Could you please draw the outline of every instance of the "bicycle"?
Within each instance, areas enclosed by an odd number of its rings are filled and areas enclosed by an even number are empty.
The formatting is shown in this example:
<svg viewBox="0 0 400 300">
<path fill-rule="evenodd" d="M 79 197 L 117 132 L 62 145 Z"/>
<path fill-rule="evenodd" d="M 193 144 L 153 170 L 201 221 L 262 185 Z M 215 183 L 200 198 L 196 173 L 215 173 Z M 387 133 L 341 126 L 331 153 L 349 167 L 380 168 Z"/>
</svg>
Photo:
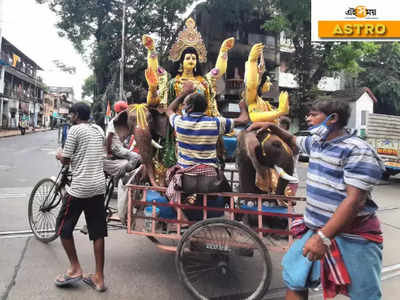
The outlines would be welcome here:
<svg viewBox="0 0 400 300">
<path fill-rule="evenodd" d="M 29 200 L 28 209 L 28 217 L 30 228 L 37 239 L 45 243 L 48 243 L 56 239 L 60 235 L 56 231 L 56 221 L 61 205 L 62 200 L 66 193 L 66 186 L 70 186 L 72 177 L 68 166 L 63 166 L 60 170 L 56 178 L 45 178 L 39 181 L 32 190 Z M 114 189 L 114 177 L 106 175 L 106 182 L 105 205 L 107 219 L 112 215 L 114 211 L 109 205 Z"/>
</svg>

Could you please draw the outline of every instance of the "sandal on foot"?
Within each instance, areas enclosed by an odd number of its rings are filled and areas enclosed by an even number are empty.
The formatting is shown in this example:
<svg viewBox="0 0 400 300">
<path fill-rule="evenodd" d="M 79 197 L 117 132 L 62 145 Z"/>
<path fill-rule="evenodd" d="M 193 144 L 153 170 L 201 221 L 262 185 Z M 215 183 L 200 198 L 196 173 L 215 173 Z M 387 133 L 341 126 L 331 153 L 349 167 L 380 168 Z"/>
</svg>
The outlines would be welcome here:
<svg viewBox="0 0 400 300">
<path fill-rule="evenodd" d="M 88 277 L 83 277 L 82 281 L 88 285 L 88 286 L 92 288 L 98 292 L 105 292 L 107 290 L 106 286 L 103 285 L 102 287 L 97 286 L 95 282 L 93 280 L 91 276 L 91 275 L 86 276 Z"/>
<path fill-rule="evenodd" d="M 82 275 L 74 277 L 69 276 L 68 274 L 64 274 L 63 276 L 63 280 L 60 280 L 60 276 L 56 278 L 55 283 L 56 286 L 59 287 L 69 286 L 70 285 L 79 282 L 81 279 L 82 281 Z"/>
</svg>

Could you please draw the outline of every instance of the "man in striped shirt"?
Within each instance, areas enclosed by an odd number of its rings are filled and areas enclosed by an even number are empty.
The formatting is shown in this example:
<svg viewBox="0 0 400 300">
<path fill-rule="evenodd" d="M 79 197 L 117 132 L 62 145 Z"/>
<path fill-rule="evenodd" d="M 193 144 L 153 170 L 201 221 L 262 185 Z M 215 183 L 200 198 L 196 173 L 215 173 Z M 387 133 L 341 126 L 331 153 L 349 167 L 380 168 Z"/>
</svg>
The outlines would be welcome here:
<svg viewBox="0 0 400 300">
<path fill-rule="evenodd" d="M 322 100 L 314 102 L 306 119 L 313 135 L 306 137 L 296 137 L 270 123 L 255 123 L 247 130 L 264 130 L 268 128 L 290 144 L 309 154 L 310 158 L 307 176 L 307 201 L 304 215 L 305 231 L 304 237 L 294 243 L 283 260 L 283 277 L 289 289 L 285 299 L 308 299 L 307 289 L 310 285 L 309 278 L 303 278 L 302 285 L 295 282 L 293 274 L 297 272 L 294 268 L 300 268 L 294 263 L 288 263 L 289 257 L 294 258 L 291 262 L 302 261 L 301 255 L 312 262 L 321 261 L 323 272 L 321 276 L 324 294 L 330 298 L 338 293 L 342 293 L 354 299 L 381 299 L 380 279 L 382 256 L 382 238 L 379 221 L 376 216 L 377 204 L 372 200 L 371 191 L 381 178 L 384 170 L 384 165 L 376 153 L 368 144 L 345 129 L 350 115 L 350 109 L 347 103 L 335 100 Z M 333 254 L 335 262 L 325 260 Z M 324 276 L 326 269 L 329 276 Z M 340 272 L 334 274 L 332 270 Z M 334 283 L 329 282 L 333 278 Z"/>
<path fill-rule="evenodd" d="M 71 127 L 62 153 L 57 153 L 56 158 L 61 161 L 63 165 L 71 165 L 72 181 L 65 197 L 57 220 L 56 229 L 60 235 L 61 241 L 71 264 L 66 273 L 56 278 L 55 284 L 60 287 L 69 285 L 82 279 L 87 284 L 100 292 L 105 291 L 104 278 L 104 238 L 107 234 L 107 227 L 104 203 L 105 185 L 105 178 L 103 170 L 104 150 L 104 132 L 99 126 L 88 123 L 90 112 L 89 106 L 82 101 L 73 105 L 70 110 L 71 121 L 75 125 Z M 96 273 L 82 278 L 82 270 L 77 255 L 73 237 L 73 231 L 83 210 L 84 211 L 90 240 L 93 240 L 96 265 Z"/>
<path fill-rule="evenodd" d="M 247 124 L 249 119 L 246 107 L 244 102 L 240 103 L 240 113 L 239 117 L 235 119 L 231 119 L 220 117 L 210 117 L 205 114 L 207 107 L 207 101 L 203 95 L 195 92 L 193 94 L 193 84 L 189 81 L 184 84 L 183 92 L 168 107 L 167 112 L 171 126 L 175 129 L 176 136 L 178 155 L 177 167 L 183 175 L 183 185 L 187 193 L 199 193 L 216 192 L 221 191 L 221 186 L 217 185 L 222 182 L 218 177 L 217 142 L 220 135 L 226 134 L 231 132 L 235 126 Z M 183 104 L 182 115 L 175 114 L 181 104 Z"/>
</svg>

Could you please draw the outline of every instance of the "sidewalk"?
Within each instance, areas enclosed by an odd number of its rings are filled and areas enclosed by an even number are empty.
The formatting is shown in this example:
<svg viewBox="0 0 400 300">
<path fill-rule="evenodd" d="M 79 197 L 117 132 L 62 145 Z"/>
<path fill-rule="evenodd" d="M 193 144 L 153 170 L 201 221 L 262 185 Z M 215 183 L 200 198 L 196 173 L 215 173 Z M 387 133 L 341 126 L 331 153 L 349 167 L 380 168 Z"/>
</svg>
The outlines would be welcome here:
<svg viewBox="0 0 400 300">
<path fill-rule="evenodd" d="M 9 137 L 14 136 L 21 135 L 21 131 L 18 129 L 0 129 L 0 138 Z M 28 128 L 30 129 L 26 130 L 25 134 L 29 134 L 39 132 L 52 130 L 49 128 L 35 128 L 35 130 L 32 129 L 32 128 Z"/>
</svg>

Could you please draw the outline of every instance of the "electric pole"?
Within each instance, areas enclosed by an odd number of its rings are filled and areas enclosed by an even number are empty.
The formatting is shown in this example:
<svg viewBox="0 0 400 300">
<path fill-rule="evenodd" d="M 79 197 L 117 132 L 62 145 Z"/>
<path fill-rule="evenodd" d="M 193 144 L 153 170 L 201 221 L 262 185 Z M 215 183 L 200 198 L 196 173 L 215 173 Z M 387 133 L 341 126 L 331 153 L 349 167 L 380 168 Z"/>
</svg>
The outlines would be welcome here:
<svg viewBox="0 0 400 300">
<path fill-rule="evenodd" d="M 119 94 L 119 100 L 126 100 L 124 96 L 123 88 L 124 74 L 124 70 L 125 50 L 125 25 L 126 5 L 126 0 L 123 1 L 122 20 L 122 35 L 121 40 L 122 38 L 121 49 L 120 69 Z"/>
</svg>

